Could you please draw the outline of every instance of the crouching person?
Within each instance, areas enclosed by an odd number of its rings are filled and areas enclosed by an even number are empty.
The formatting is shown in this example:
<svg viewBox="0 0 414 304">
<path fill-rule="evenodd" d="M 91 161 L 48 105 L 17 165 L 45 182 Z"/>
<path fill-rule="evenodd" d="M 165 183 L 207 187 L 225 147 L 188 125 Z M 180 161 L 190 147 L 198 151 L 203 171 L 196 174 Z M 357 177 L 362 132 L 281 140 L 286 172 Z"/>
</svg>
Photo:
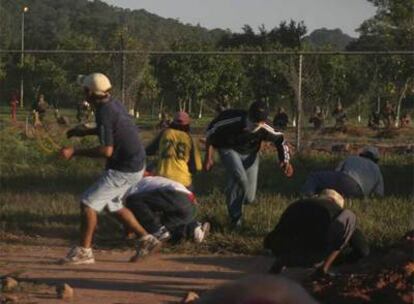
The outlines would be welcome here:
<svg viewBox="0 0 414 304">
<path fill-rule="evenodd" d="M 192 238 L 199 243 L 203 241 L 208 233 L 211 225 L 207 222 L 202 224 L 195 220 L 197 202 L 196 202 L 194 194 L 181 184 L 165 177 L 157 176 L 147 176 L 129 190 L 126 196 L 125 206 L 131 210 L 137 219 L 149 233 L 155 236 L 161 241 L 166 241 L 172 239 L 176 241 L 184 237 Z"/>
<path fill-rule="evenodd" d="M 356 227 L 356 215 L 349 210 L 344 209 L 344 200 L 342 196 L 332 189 L 324 189 L 318 197 L 299 200 L 290 205 L 283 213 L 279 222 L 273 231 L 268 234 L 264 241 L 265 248 L 270 249 L 276 258 L 276 260 L 269 272 L 278 273 L 285 267 L 294 266 L 304 267 L 315 266 L 316 270 L 315 274 L 323 276 L 332 274 L 329 270 L 331 266 L 343 249 L 349 245 L 352 250 L 351 257 L 356 260 L 369 254 L 369 248 L 362 233 Z"/>
</svg>

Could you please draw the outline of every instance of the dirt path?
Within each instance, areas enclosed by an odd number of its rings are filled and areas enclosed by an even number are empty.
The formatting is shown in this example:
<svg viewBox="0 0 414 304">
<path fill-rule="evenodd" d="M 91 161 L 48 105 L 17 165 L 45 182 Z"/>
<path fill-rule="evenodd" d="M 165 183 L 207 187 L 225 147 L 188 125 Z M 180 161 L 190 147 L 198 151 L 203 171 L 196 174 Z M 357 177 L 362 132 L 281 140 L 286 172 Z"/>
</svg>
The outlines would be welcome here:
<svg viewBox="0 0 414 304">
<path fill-rule="evenodd" d="M 271 259 L 266 257 L 234 256 L 213 256 L 158 255 L 134 264 L 126 262 L 133 252 L 129 251 L 94 251 L 97 263 L 93 265 L 65 266 L 58 265 L 56 261 L 65 255 L 67 248 L 63 246 L 50 248 L 43 245 L 0 245 L 0 276 L 11 275 L 18 278 L 21 283 L 22 290 L 16 293 L 19 298 L 19 303 L 62 303 L 56 297 L 54 286 L 61 283 L 67 283 L 75 289 L 75 296 L 71 303 L 176 303 L 189 291 L 203 292 L 221 283 L 239 278 L 248 273 L 262 273 L 266 271 L 271 263 Z"/>
</svg>

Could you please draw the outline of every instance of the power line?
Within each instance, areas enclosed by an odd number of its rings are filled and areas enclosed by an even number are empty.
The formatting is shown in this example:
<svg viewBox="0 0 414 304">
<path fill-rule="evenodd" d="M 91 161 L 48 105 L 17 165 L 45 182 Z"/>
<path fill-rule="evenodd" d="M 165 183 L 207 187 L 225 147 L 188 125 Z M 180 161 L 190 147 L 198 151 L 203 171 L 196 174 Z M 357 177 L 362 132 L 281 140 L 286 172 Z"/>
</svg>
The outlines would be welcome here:
<svg viewBox="0 0 414 304">
<path fill-rule="evenodd" d="M 0 49 L 0 54 L 19 54 L 23 53 L 30 54 L 77 54 L 81 55 L 88 54 L 124 54 L 147 55 L 221 55 L 293 55 L 414 55 L 414 51 L 399 50 L 389 51 L 156 51 L 148 50 L 150 51 L 136 50 L 62 50 L 64 49 L 56 50 L 8 50 Z"/>
</svg>

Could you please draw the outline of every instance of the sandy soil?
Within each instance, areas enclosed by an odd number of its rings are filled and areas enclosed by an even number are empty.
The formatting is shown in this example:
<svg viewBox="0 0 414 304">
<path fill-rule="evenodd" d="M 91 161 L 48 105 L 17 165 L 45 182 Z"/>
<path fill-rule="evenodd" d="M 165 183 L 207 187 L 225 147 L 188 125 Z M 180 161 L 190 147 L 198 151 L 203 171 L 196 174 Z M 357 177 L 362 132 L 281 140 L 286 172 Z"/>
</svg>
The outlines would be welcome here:
<svg viewBox="0 0 414 304">
<path fill-rule="evenodd" d="M 49 241 L 49 243 L 16 239 L 11 243 L 10 239 L 6 242 L 0 243 L 0 277 L 10 276 L 19 280 L 19 287 L 10 294 L 18 297 L 18 303 L 63 303 L 56 296 L 55 286 L 66 283 L 75 289 L 75 295 L 70 303 L 179 303 L 187 292 L 192 291 L 200 294 L 222 283 L 235 280 L 249 274 L 266 273 L 273 261 L 272 257 L 258 256 L 226 255 L 200 255 L 196 256 L 168 254 L 156 255 L 136 263 L 127 262 L 133 250 L 95 250 L 96 264 L 72 266 L 58 264 L 58 260 L 64 256 L 68 249 L 66 244 Z M 372 254 L 355 264 L 347 264 L 337 265 L 334 270 L 339 276 L 332 278 L 313 278 L 311 269 L 290 268 L 282 274 L 301 283 L 321 303 L 350 304 L 373 303 L 379 304 L 400 303 L 414 303 L 414 232 L 412 231 L 392 247 Z"/>
<path fill-rule="evenodd" d="M 177 303 L 189 291 L 195 291 L 201 293 L 221 283 L 239 278 L 248 273 L 262 273 L 266 271 L 271 263 L 271 259 L 266 257 L 234 256 L 213 256 L 158 255 L 136 263 L 127 263 L 128 258 L 134 253 L 130 250 L 124 251 L 95 251 L 96 264 L 90 265 L 66 266 L 58 265 L 57 260 L 66 254 L 67 247 L 49 247 L 38 245 L 8 245 L 2 244 L 0 248 L 0 276 L 10 275 L 18 279 L 20 286 L 18 290 L 12 294 L 19 296 L 19 303 L 62 303 L 56 297 L 55 288 L 57 284 L 66 283 L 75 289 L 75 295 L 71 303 Z"/>
</svg>

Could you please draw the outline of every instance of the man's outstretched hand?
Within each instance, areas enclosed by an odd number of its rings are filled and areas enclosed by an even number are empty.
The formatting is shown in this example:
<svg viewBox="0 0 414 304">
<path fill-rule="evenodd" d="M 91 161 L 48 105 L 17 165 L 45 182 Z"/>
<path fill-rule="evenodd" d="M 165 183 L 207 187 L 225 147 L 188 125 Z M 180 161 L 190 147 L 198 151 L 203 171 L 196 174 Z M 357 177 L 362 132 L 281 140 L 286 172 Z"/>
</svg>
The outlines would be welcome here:
<svg viewBox="0 0 414 304">
<path fill-rule="evenodd" d="M 203 167 L 204 171 L 208 171 L 207 172 L 211 170 L 214 165 L 214 163 L 213 159 L 211 159 L 207 158 L 204 162 Z"/>
<path fill-rule="evenodd" d="M 294 170 L 293 166 L 289 163 L 282 162 L 284 163 L 280 163 L 282 164 L 280 165 L 286 177 L 290 177 L 289 178 L 293 176 L 294 172 Z"/>
</svg>

